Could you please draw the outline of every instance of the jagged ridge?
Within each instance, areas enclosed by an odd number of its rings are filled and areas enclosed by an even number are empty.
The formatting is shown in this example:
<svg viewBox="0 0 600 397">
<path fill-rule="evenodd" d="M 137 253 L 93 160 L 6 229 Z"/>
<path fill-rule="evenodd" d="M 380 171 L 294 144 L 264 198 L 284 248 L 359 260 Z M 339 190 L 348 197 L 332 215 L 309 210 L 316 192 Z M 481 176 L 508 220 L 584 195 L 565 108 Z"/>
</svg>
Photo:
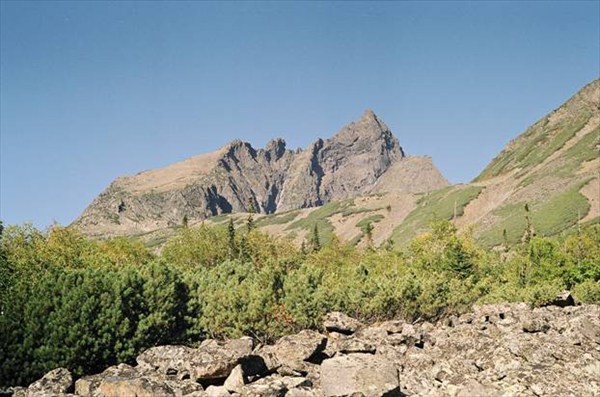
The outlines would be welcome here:
<svg viewBox="0 0 600 397">
<path fill-rule="evenodd" d="M 199 156 L 159 169 L 119 178 L 94 200 L 74 224 L 87 234 L 107 236 L 122 234 L 137 234 L 181 224 L 184 217 L 193 222 L 221 213 L 244 212 L 274 213 L 294 209 L 318 206 L 334 201 L 382 191 L 409 192 L 422 192 L 446 186 L 448 183 L 428 159 L 406 158 L 403 149 L 388 127 L 371 110 L 367 110 L 359 120 L 346 126 L 330 139 L 320 139 L 304 150 L 288 150 L 284 139 L 271 140 L 264 149 L 254 149 L 249 143 L 236 140 L 215 152 Z M 401 184 L 390 182 L 394 175 L 405 175 Z M 392 178 L 385 178 L 388 171 Z"/>
</svg>

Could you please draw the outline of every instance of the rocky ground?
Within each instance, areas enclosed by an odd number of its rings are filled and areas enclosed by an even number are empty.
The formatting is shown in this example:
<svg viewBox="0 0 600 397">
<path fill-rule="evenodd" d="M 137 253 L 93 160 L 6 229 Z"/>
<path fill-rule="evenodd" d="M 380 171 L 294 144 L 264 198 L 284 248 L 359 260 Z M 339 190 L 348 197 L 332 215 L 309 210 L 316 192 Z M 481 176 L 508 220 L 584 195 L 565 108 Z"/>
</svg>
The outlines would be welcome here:
<svg viewBox="0 0 600 397">
<path fill-rule="evenodd" d="M 38 397 L 47 396 L 124 397 L 163 396 L 167 397 L 284 396 L 461 396 L 600 396 L 600 305 L 563 306 L 573 303 L 570 295 L 551 306 L 533 309 L 525 304 L 490 305 L 475 307 L 471 313 L 448 318 L 436 324 L 426 322 L 408 323 L 398 320 L 366 325 L 341 313 L 330 313 L 324 318 L 323 333 L 307 330 L 280 339 L 273 345 L 257 345 L 249 338 L 223 341 L 205 340 L 199 348 L 180 346 L 160 346 L 149 349 L 138 357 L 136 366 L 121 364 L 107 369 L 102 373 L 81 378 L 74 383 L 71 374 L 66 369 L 55 369 L 27 388 L 15 388 L 14 397 Z"/>
</svg>

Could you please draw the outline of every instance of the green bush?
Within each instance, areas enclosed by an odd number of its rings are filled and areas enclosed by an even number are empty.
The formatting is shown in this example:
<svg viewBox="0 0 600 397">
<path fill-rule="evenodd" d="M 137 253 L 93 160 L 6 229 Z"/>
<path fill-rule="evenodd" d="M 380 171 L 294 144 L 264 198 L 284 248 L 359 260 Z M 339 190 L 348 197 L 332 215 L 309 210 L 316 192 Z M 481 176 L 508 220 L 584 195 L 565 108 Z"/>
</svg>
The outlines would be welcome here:
<svg viewBox="0 0 600 397">
<path fill-rule="evenodd" d="M 195 273 L 191 294 L 197 303 L 194 308 L 197 314 L 196 323 L 191 326 L 198 332 L 205 332 L 212 337 L 238 337 L 244 335 L 250 335 L 263 340 L 271 340 L 282 333 L 282 326 L 277 315 L 278 300 L 282 293 L 285 268 L 275 262 L 256 269 L 251 262 L 244 262 L 237 260 L 223 262 L 217 267 Z"/>
<path fill-rule="evenodd" d="M 185 286 L 171 268 L 160 264 L 154 264 L 146 269 L 141 270 L 130 267 L 114 270 L 92 268 L 86 269 L 53 269 L 42 274 L 35 284 L 24 278 L 15 284 L 0 316 L 0 363 L 0 384 L 27 384 L 49 370 L 59 366 L 68 367 L 76 376 L 100 371 L 108 365 L 120 362 L 131 362 L 142 349 L 153 345 L 184 340 L 186 327 L 182 307 L 186 303 Z"/>
<path fill-rule="evenodd" d="M 126 239 L 116 239 L 99 242 L 87 239 L 71 229 L 56 227 L 44 233 L 30 226 L 8 227 L 0 233 L 0 349 L 0 386 L 27 384 L 57 366 L 67 367 L 77 376 L 97 372 L 117 362 L 131 362 L 146 347 L 162 344 L 198 344 L 206 337 L 233 337 L 248 335 L 267 343 L 284 334 L 306 328 L 319 329 L 324 313 L 335 310 L 344 312 L 366 322 L 397 318 L 434 320 L 445 315 L 467 311 L 473 303 L 526 301 L 534 305 L 545 304 L 564 288 L 571 289 L 578 300 L 588 303 L 600 303 L 600 225 L 586 227 L 569 236 L 556 238 L 536 237 L 502 252 L 482 250 L 467 233 L 460 234 L 448 220 L 431 223 L 429 231 L 413 239 L 407 252 L 371 248 L 362 250 L 333 238 L 318 251 L 303 253 L 288 241 L 276 239 L 252 229 L 219 226 L 184 229 L 164 247 L 158 259 L 140 244 Z"/>
<path fill-rule="evenodd" d="M 600 304 L 600 281 L 595 281 L 588 279 L 579 284 L 574 287 L 573 293 L 575 297 L 579 300 L 584 303 L 593 304 Z"/>
</svg>

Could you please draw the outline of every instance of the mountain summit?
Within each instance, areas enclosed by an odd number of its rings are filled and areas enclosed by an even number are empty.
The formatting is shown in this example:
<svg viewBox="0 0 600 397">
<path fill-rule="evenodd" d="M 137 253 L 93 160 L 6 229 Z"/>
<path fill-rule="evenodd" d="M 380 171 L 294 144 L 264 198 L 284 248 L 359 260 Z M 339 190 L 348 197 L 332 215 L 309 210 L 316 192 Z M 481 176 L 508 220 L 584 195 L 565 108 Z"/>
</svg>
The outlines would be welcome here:
<svg viewBox="0 0 600 397">
<path fill-rule="evenodd" d="M 383 121 L 371 110 L 367 110 L 358 120 L 347 125 L 329 139 L 319 139 L 305 149 L 293 151 L 287 149 L 285 141 L 280 138 L 270 141 L 264 149 L 255 149 L 249 143 L 236 140 L 211 153 L 199 155 L 165 167 L 119 178 L 97 197 L 74 223 L 87 234 L 102 236 L 142 233 L 181 224 L 184 218 L 192 222 L 223 213 L 238 212 L 274 213 L 295 209 L 319 206 L 331 201 L 388 191 L 408 193 L 426 192 L 449 185 L 428 157 L 406 157 L 397 139 Z"/>
</svg>

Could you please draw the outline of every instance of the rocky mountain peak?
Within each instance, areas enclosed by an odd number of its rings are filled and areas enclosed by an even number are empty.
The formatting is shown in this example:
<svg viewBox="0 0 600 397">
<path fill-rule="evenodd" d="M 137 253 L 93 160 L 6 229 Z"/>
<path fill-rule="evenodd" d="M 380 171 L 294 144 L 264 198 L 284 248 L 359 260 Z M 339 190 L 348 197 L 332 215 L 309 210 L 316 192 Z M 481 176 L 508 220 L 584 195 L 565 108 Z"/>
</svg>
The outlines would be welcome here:
<svg viewBox="0 0 600 397">
<path fill-rule="evenodd" d="M 239 139 L 235 139 L 229 143 L 224 146 L 225 152 L 227 155 L 231 155 L 235 153 L 239 153 L 241 151 L 246 151 L 255 152 L 255 150 L 250 143 L 246 142 L 243 141 Z"/>
<path fill-rule="evenodd" d="M 352 152 L 367 152 L 375 150 L 381 150 L 381 154 L 395 158 L 400 158 L 404 157 L 404 153 L 398 141 L 389 128 L 371 109 L 367 109 L 358 120 L 350 123 L 344 127 L 335 135 L 327 141 L 331 146 L 341 148 L 348 148 Z"/>
<path fill-rule="evenodd" d="M 389 128 L 372 110 L 366 110 L 359 119 L 348 124 L 330 139 L 319 139 L 302 151 L 287 150 L 285 140 L 278 138 L 269 141 L 264 149 L 255 149 L 247 142 L 235 140 L 213 153 L 197 156 L 193 160 L 127 178 L 127 184 L 116 181 L 89 206 L 75 223 L 86 233 L 105 236 L 118 234 L 139 233 L 180 224 L 184 217 L 191 222 L 222 213 L 254 211 L 262 213 L 270 213 L 322 205 L 331 201 L 356 197 L 373 192 L 381 176 L 394 166 L 394 175 L 398 174 L 398 168 L 415 166 L 401 161 L 405 154 Z M 421 172 L 420 178 L 436 182 L 427 186 L 427 190 L 443 187 L 448 184 L 434 167 L 429 166 Z M 406 178 L 392 190 L 413 191 L 406 183 Z M 421 191 L 424 184 L 415 189 Z M 417 181 L 407 183 L 418 185 Z"/>
<path fill-rule="evenodd" d="M 366 124 L 364 125 L 373 124 L 379 126 L 379 128 L 383 131 L 389 131 L 389 129 L 381 119 L 377 116 L 373 110 L 369 108 L 365 110 L 363 114 L 357 122 L 357 124 Z"/>
<path fill-rule="evenodd" d="M 276 138 L 269 141 L 266 146 L 265 151 L 270 160 L 276 160 L 282 157 L 286 151 L 286 143 L 284 139 L 280 138 Z"/>
</svg>

